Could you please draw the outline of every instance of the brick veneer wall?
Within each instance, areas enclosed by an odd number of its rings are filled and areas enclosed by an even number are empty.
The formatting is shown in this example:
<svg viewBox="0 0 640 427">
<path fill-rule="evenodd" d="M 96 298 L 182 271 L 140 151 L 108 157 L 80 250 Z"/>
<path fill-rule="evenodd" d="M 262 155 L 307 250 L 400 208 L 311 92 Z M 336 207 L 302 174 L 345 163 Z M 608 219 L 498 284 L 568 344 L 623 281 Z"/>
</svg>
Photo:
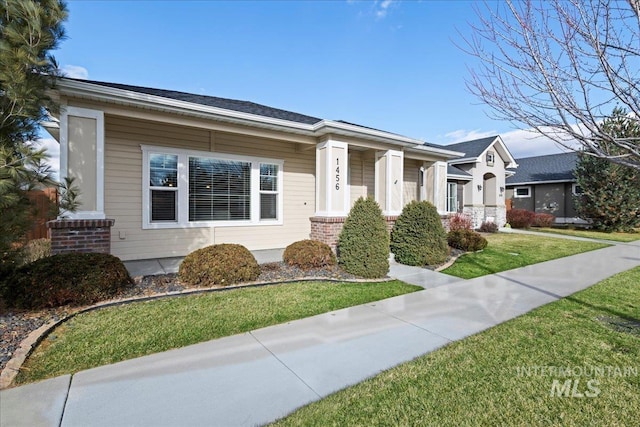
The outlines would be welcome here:
<svg viewBox="0 0 640 427">
<path fill-rule="evenodd" d="M 52 254 L 75 252 L 110 253 L 111 229 L 115 222 L 113 219 L 78 219 L 72 220 L 66 219 L 58 220 L 48 221 L 46 225 L 50 232 Z"/>
<path fill-rule="evenodd" d="M 311 227 L 310 239 L 320 241 L 330 246 L 334 252 L 336 251 L 339 235 L 343 228 L 346 217 L 310 217 Z M 390 234 L 398 217 L 397 215 L 395 216 L 384 216 L 387 223 L 387 229 Z M 446 231 L 448 229 L 448 216 L 442 214 L 441 219 Z"/>
<path fill-rule="evenodd" d="M 339 235 L 343 228 L 346 217 L 310 217 L 311 227 L 310 239 L 320 241 L 330 246 L 334 252 L 336 251 Z M 390 233 L 398 217 L 398 216 L 386 216 L 385 218 L 387 222 L 387 229 Z"/>
</svg>

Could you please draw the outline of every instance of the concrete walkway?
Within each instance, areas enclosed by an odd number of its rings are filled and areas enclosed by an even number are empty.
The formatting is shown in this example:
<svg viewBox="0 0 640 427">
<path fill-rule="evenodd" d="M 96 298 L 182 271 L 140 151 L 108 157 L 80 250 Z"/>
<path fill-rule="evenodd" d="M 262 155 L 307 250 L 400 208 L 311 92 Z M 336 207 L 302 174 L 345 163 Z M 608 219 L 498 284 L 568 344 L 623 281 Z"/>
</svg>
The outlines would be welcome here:
<svg viewBox="0 0 640 427">
<path fill-rule="evenodd" d="M 454 341 L 483 330 L 592 285 L 614 274 L 640 265 L 640 242 L 615 246 L 471 280 L 462 280 L 414 293 L 324 314 L 246 333 L 127 361 L 0 392 L 0 425 L 86 426 L 136 425 L 140 426 L 261 425 L 279 418 L 306 404 Z"/>
</svg>

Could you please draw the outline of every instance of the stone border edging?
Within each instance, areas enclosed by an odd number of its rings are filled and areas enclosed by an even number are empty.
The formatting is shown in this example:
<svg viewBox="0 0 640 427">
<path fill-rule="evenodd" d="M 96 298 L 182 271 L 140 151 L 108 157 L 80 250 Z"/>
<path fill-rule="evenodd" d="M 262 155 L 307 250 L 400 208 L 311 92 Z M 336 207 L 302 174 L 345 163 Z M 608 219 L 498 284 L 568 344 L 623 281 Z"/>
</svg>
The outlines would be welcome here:
<svg viewBox="0 0 640 427">
<path fill-rule="evenodd" d="M 454 264 L 456 260 L 466 253 L 467 252 L 465 252 L 458 255 L 454 256 L 448 261 L 444 264 L 440 266 L 433 271 L 437 272 L 440 272 L 445 269 L 449 267 Z M 466 279 L 462 279 L 460 280 L 464 280 Z"/>
<path fill-rule="evenodd" d="M 110 300 L 104 301 L 90 306 L 80 307 L 61 318 L 45 324 L 30 333 L 20 344 L 0 374 L 0 390 L 9 388 L 18 374 L 24 362 L 37 346 L 41 342 L 56 328 L 79 314 L 90 312 L 109 307 L 134 303 L 181 296 L 185 296 L 247 288 L 256 288 L 279 284 L 316 281 L 358 283 L 388 282 L 396 279 L 388 277 L 377 279 L 339 279 L 313 276 L 296 279 L 290 279 L 282 281 L 252 282 L 243 284 L 217 288 L 188 288 L 180 291 L 166 292 L 153 295 Z"/>
</svg>

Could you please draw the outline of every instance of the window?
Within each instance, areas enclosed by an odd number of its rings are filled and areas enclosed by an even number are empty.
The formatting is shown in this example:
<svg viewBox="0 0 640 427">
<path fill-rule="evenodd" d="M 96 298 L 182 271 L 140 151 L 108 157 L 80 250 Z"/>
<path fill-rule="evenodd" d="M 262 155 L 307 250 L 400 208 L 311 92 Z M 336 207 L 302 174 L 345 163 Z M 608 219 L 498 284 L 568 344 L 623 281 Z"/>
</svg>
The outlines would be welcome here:
<svg viewBox="0 0 640 427">
<path fill-rule="evenodd" d="M 581 188 L 577 183 L 573 183 L 572 186 L 572 194 L 575 195 L 581 195 L 583 194 L 583 190 Z"/>
<path fill-rule="evenodd" d="M 531 187 L 516 187 L 514 190 L 514 198 L 527 198 L 531 197 Z"/>
<path fill-rule="evenodd" d="M 145 184 L 143 199 L 143 228 L 163 228 L 273 224 L 282 224 L 282 161 L 165 148 L 142 146 L 143 152 Z"/>
<path fill-rule="evenodd" d="M 487 152 L 486 159 L 488 167 L 489 166 L 494 166 L 495 158 L 495 154 L 492 152 Z"/>
<path fill-rule="evenodd" d="M 458 202 L 457 195 L 458 187 L 457 183 L 453 182 L 447 182 L 447 212 L 458 212 Z"/>
<path fill-rule="evenodd" d="M 178 159 L 176 155 L 164 154 L 151 154 L 149 157 L 149 189 L 151 202 L 149 206 L 150 210 L 150 222 L 177 222 L 177 212 L 178 176 L 177 172 L 178 164 Z"/>
</svg>

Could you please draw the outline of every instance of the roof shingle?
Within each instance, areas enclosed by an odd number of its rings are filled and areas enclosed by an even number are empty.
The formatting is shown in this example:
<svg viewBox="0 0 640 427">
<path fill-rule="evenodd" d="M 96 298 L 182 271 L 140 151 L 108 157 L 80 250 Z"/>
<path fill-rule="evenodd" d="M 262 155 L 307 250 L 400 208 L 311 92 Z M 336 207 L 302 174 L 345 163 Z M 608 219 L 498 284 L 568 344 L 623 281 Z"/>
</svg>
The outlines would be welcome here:
<svg viewBox="0 0 640 427">
<path fill-rule="evenodd" d="M 556 181 L 566 181 L 570 182 L 575 181 L 573 171 L 575 168 L 578 157 L 578 153 L 574 152 L 565 153 L 524 158 L 517 160 L 518 168 L 513 170 L 516 174 L 506 179 L 506 185 L 512 185 L 530 183 Z"/>
<path fill-rule="evenodd" d="M 445 148 L 453 151 L 464 152 L 465 154 L 465 158 L 476 158 L 480 156 L 495 140 L 499 136 L 495 135 L 489 137 L 468 141 L 452 144 L 445 146 Z"/>
</svg>

